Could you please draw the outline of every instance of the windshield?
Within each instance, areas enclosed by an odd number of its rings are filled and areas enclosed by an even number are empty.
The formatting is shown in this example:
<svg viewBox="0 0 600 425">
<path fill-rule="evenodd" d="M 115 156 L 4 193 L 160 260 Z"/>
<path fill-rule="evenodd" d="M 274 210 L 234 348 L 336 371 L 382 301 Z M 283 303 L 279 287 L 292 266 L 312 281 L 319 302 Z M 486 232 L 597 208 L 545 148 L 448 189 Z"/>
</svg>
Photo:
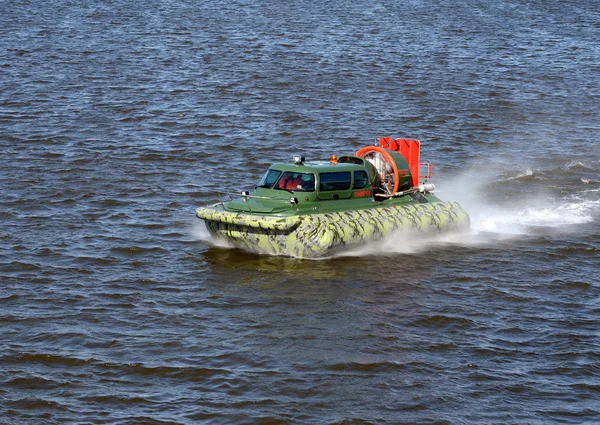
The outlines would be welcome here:
<svg viewBox="0 0 600 425">
<path fill-rule="evenodd" d="M 265 188 L 271 188 L 273 185 L 278 179 L 282 172 L 277 170 L 271 169 L 269 169 L 265 174 L 259 183 L 258 187 Z"/>
</svg>

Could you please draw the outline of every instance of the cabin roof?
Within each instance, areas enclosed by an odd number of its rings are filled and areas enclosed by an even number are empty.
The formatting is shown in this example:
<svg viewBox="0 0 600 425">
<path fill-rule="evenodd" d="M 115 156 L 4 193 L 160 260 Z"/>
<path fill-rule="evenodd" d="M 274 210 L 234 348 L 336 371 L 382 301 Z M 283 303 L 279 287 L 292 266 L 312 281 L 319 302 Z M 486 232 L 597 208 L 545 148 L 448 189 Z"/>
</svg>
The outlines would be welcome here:
<svg viewBox="0 0 600 425">
<path fill-rule="evenodd" d="M 277 163 L 273 164 L 268 168 L 280 171 L 290 171 L 302 173 L 316 173 L 327 172 L 346 171 L 365 170 L 365 167 L 361 165 L 349 163 L 337 163 L 333 164 L 328 161 L 312 161 L 310 162 L 305 162 L 301 165 L 299 165 L 288 163 Z"/>
</svg>

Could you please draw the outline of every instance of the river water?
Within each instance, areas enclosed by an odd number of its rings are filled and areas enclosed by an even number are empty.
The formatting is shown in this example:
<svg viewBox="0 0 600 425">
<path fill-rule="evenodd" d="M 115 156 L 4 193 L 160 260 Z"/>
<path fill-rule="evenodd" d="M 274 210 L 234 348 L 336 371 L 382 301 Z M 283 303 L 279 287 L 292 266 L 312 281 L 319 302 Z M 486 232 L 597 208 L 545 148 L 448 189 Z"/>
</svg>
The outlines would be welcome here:
<svg viewBox="0 0 600 425">
<path fill-rule="evenodd" d="M 600 424 L 600 6 L 596 0 L 333 1 L 188 1 L 51 0 L 0 3 L 0 424 Z M 269 164 L 302 152 L 308 159 L 325 159 L 332 153 L 351 153 L 383 136 L 421 139 L 423 159 L 431 160 L 439 198 L 459 201 L 473 218 L 470 232 L 420 239 L 402 235 L 321 261 L 258 256 L 213 245 L 202 223 L 194 217 L 194 208 L 255 185 Z"/>
</svg>

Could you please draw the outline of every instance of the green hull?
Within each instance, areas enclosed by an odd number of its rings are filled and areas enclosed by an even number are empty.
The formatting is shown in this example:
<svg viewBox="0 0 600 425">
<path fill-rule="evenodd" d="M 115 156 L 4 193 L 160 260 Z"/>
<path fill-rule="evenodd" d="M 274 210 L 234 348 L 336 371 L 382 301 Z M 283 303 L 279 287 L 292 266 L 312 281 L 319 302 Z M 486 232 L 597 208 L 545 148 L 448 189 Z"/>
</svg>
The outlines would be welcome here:
<svg viewBox="0 0 600 425">
<path fill-rule="evenodd" d="M 196 213 L 197 217 L 204 220 L 211 235 L 217 240 L 238 248 L 262 254 L 289 256 L 303 258 L 316 258 L 329 256 L 339 251 L 384 238 L 398 231 L 423 232 L 437 232 L 466 229 L 470 224 L 469 216 L 456 202 L 429 202 L 397 206 L 375 207 L 367 209 L 281 217 L 257 215 L 240 212 L 225 212 L 220 204 L 197 209 Z"/>
</svg>

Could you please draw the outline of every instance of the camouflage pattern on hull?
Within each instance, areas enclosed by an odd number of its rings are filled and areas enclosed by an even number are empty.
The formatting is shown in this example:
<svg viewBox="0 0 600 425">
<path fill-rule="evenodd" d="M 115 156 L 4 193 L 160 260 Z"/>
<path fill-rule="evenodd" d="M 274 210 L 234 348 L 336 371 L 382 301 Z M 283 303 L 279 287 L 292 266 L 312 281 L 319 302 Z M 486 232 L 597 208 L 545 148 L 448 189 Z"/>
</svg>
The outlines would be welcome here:
<svg viewBox="0 0 600 425">
<path fill-rule="evenodd" d="M 205 220 L 207 228 L 213 237 L 235 247 L 262 254 L 279 255 L 303 258 L 315 258 L 328 256 L 337 251 L 363 243 L 380 239 L 400 230 L 424 232 L 438 232 L 468 228 L 470 223 L 468 214 L 456 202 L 431 202 L 426 203 L 307 215 L 278 218 L 227 212 L 216 208 L 202 208 L 197 210 L 197 216 Z M 275 221 L 281 225 L 274 225 Z"/>
</svg>

